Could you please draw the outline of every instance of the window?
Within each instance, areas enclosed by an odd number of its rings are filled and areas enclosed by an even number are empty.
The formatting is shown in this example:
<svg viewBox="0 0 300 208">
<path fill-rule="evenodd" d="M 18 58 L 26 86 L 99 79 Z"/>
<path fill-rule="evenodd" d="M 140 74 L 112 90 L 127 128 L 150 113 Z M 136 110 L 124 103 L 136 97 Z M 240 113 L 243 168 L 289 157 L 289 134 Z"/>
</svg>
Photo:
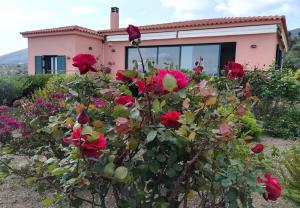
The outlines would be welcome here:
<svg viewBox="0 0 300 208">
<path fill-rule="evenodd" d="M 146 69 L 149 62 L 162 68 L 179 69 L 193 70 L 196 61 L 200 62 L 204 67 L 204 71 L 210 74 L 219 75 L 220 71 L 228 61 L 235 61 L 236 43 L 218 43 L 214 44 L 207 44 L 185 45 L 156 46 L 146 47 L 141 47 L 141 53 L 144 59 Z M 141 70 L 142 67 L 139 56 L 137 48 L 128 47 L 126 51 L 126 68 L 129 69 L 137 68 Z"/>
<path fill-rule="evenodd" d="M 201 62 L 201 63 L 204 68 L 203 72 L 204 71 L 208 73 L 208 74 L 212 74 L 216 75 L 219 74 L 219 69 L 220 49 L 220 45 L 215 44 L 217 45 L 208 45 L 188 46 L 182 46 L 181 64 L 181 68 L 184 69 L 192 70 L 194 66 L 196 61 Z"/>
<path fill-rule="evenodd" d="M 163 68 L 172 68 L 170 69 L 180 68 L 179 65 L 180 47 L 178 46 L 173 46 L 169 47 L 158 47 L 158 65 Z"/>
<path fill-rule="evenodd" d="M 128 56 L 127 60 L 127 64 L 126 68 L 130 68 L 131 69 L 136 68 L 140 70 L 142 70 L 142 65 L 138 51 L 136 48 L 128 48 L 127 55 Z M 147 47 L 143 48 L 140 48 L 141 54 L 143 58 L 146 69 L 148 68 L 148 62 L 152 62 L 150 63 L 155 64 L 157 63 L 157 47 Z"/>
<path fill-rule="evenodd" d="M 35 73 L 37 74 L 41 73 L 46 74 L 52 74 L 65 73 L 66 67 L 66 61 L 65 56 L 61 56 L 53 55 L 49 56 L 48 55 L 44 56 L 35 56 Z"/>
</svg>

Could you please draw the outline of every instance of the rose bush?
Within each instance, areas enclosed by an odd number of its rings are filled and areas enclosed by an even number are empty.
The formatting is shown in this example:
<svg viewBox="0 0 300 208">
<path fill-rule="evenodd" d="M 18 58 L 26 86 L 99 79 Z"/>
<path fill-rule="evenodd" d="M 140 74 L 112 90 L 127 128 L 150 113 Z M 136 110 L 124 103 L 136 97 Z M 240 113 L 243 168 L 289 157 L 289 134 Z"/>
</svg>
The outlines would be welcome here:
<svg viewBox="0 0 300 208">
<path fill-rule="evenodd" d="M 148 71 L 119 70 L 114 77 L 109 70 L 95 70 L 94 59 L 86 54 L 76 55 L 73 60 L 81 75 L 59 88 L 62 96 L 57 95 L 48 100 L 39 99 L 25 104 L 34 107 L 27 117 L 31 119 L 32 134 L 39 138 L 43 138 L 38 149 L 32 159 L 31 176 L 26 181 L 36 182 L 42 191 L 47 185 L 57 190 L 52 198 L 44 199 L 43 204 L 64 203 L 77 208 L 84 202 L 89 203 L 94 207 L 107 207 L 107 196 L 111 194 L 116 207 L 187 207 L 194 200 L 195 206 L 206 207 L 252 207 L 252 192 L 260 192 L 268 199 L 277 199 L 280 195 L 279 189 L 273 189 L 272 185 L 279 187 L 278 181 L 271 177 L 265 181 L 261 178 L 266 171 L 266 162 L 263 154 L 252 154 L 262 152 L 262 148 L 251 148 L 245 142 L 243 117 L 254 100 L 251 96 L 249 84 L 240 87 L 241 79 L 244 73 L 242 66 L 232 62 L 228 67 L 229 79 L 225 78 L 229 84 L 226 88 L 221 90 L 213 78 L 204 80 L 198 77 L 203 74 L 196 70 L 191 77 L 179 70 L 167 70 L 150 67 Z M 140 34 L 138 28 L 131 26 L 127 29 L 131 40 L 140 39 Z M 139 50 L 139 41 L 132 44 Z"/>
</svg>

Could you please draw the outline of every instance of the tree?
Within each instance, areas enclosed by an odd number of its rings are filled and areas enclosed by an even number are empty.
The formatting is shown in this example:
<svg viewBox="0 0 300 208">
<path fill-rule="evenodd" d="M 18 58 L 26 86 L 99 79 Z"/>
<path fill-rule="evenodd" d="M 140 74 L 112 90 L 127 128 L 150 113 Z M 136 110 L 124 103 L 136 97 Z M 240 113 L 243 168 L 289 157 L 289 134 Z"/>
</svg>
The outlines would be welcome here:
<svg viewBox="0 0 300 208">
<path fill-rule="evenodd" d="M 300 67 L 300 36 L 297 37 L 292 40 L 292 41 L 290 50 L 286 53 L 285 58 L 285 62 L 292 66 L 294 67 L 292 68 L 299 69 Z"/>
</svg>

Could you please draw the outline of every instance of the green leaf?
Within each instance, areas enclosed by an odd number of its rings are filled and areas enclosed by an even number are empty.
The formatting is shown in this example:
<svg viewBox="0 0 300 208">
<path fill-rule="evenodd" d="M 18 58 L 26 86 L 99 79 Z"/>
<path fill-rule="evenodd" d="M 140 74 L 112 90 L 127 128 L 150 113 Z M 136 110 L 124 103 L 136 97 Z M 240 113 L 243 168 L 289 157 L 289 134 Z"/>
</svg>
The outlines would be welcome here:
<svg viewBox="0 0 300 208">
<path fill-rule="evenodd" d="M 126 167 L 122 166 L 118 167 L 115 171 L 115 174 L 114 175 L 117 179 L 122 180 L 123 180 L 127 177 L 128 173 L 128 169 Z"/>
<path fill-rule="evenodd" d="M 30 121 L 30 126 L 37 126 L 39 123 L 39 119 L 37 118 L 35 118 Z"/>
<path fill-rule="evenodd" d="M 89 126 L 87 126 L 83 128 L 81 132 L 82 135 L 92 135 L 93 133 L 93 128 Z"/>
<path fill-rule="evenodd" d="M 115 164 L 112 162 L 109 163 L 105 166 L 103 171 L 105 175 L 109 176 L 113 176 L 113 175 L 115 171 L 114 168 L 115 170 Z"/>
<path fill-rule="evenodd" d="M 138 72 L 133 70 L 125 70 L 127 71 L 123 71 L 122 74 L 127 77 L 132 78 L 136 77 Z"/>
<path fill-rule="evenodd" d="M 0 150 L 0 155 L 3 155 L 12 153 L 14 150 L 11 146 L 4 146 L 6 147 L 1 147 Z"/>
<path fill-rule="evenodd" d="M 57 168 L 55 169 L 51 172 L 53 176 L 58 176 L 64 174 L 66 171 L 66 169 L 61 168 Z"/>
<path fill-rule="evenodd" d="M 130 112 L 130 118 L 137 120 L 141 119 L 140 118 L 140 112 L 137 108 L 133 108 Z"/>
<path fill-rule="evenodd" d="M 159 112 L 161 108 L 160 107 L 160 103 L 158 99 L 155 99 L 152 103 L 152 110 L 153 112 L 158 113 Z"/>
<path fill-rule="evenodd" d="M 166 74 L 165 77 L 164 77 L 162 82 L 163 82 L 164 89 L 170 92 L 174 90 L 177 86 L 177 82 L 175 78 L 171 75 L 170 74 Z"/>
<path fill-rule="evenodd" d="M 51 206 L 54 202 L 52 198 L 47 198 L 45 199 L 41 202 L 42 207 L 43 206 Z"/>
<path fill-rule="evenodd" d="M 125 118 L 129 116 L 130 112 L 129 110 L 124 107 L 120 105 L 116 105 L 118 106 L 115 106 L 113 111 L 112 114 L 112 115 L 115 119 L 119 117 L 123 117 Z"/>
<path fill-rule="evenodd" d="M 69 89 L 69 93 L 74 96 L 77 97 L 78 97 L 79 94 L 75 91 L 73 89 Z"/>
<path fill-rule="evenodd" d="M 171 178 L 175 176 L 176 175 L 176 171 L 172 168 L 169 168 L 166 172 L 167 176 Z"/>
<path fill-rule="evenodd" d="M 49 122 L 53 123 L 54 122 L 58 121 L 58 117 L 54 116 L 50 116 L 49 118 Z"/>
<path fill-rule="evenodd" d="M 33 184 L 36 180 L 38 178 L 34 177 L 30 177 L 25 179 L 25 183 L 29 185 Z"/>
<path fill-rule="evenodd" d="M 223 179 L 221 182 L 223 187 L 226 188 L 230 187 L 232 185 L 232 181 L 229 179 Z"/>
<path fill-rule="evenodd" d="M 89 137 L 88 135 L 88 141 L 91 142 L 98 140 L 99 138 L 100 133 L 95 131 L 92 131 L 92 133 Z"/>
<path fill-rule="evenodd" d="M 146 142 L 147 140 L 147 144 L 148 143 L 154 140 L 157 135 L 157 131 L 153 130 L 151 130 L 147 135 Z"/>
<path fill-rule="evenodd" d="M 162 154 L 158 154 L 156 157 L 159 162 L 164 162 L 166 159 L 166 157 Z"/>
</svg>

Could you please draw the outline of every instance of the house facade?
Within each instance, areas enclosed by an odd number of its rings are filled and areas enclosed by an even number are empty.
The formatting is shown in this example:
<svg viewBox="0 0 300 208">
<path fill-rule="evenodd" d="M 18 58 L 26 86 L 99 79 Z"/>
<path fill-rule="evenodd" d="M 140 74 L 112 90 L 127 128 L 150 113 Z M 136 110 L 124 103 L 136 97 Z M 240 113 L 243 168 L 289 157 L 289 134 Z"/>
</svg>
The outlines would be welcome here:
<svg viewBox="0 0 300 208">
<path fill-rule="evenodd" d="M 208 19 L 187 21 L 141 26 L 139 28 L 142 34 L 141 52 L 145 62 L 149 62 L 160 67 L 176 68 L 192 70 L 196 61 L 200 61 L 203 66 L 205 71 L 210 74 L 219 74 L 220 69 L 229 61 L 235 61 L 244 65 L 250 70 L 255 68 L 266 69 L 269 65 L 274 64 L 281 65 L 283 53 L 288 50 L 289 42 L 286 21 L 284 16 L 260 16 L 258 17 L 247 17 L 225 18 Z M 133 67 L 141 68 L 141 63 L 136 49 L 131 46 L 126 32 L 126 28 L 119 28 L 119 10 L 116 6 L 111 9 L 111 25 L 110 29 L 97 31 L 77 26 L 71 26 L 31 31 L 22 32 L 23 37 L 28 38 L 28 70 L 29 74 L 45 73 L 63 73 L 70 74 L 74 73 L 78 70 L 72 66 L 72 57 L 80 53 L 89 53 L 96 56 L 98 65 L 108 66 L 114 70 L 125 69 L 129 69 Z"/>
</svg>

